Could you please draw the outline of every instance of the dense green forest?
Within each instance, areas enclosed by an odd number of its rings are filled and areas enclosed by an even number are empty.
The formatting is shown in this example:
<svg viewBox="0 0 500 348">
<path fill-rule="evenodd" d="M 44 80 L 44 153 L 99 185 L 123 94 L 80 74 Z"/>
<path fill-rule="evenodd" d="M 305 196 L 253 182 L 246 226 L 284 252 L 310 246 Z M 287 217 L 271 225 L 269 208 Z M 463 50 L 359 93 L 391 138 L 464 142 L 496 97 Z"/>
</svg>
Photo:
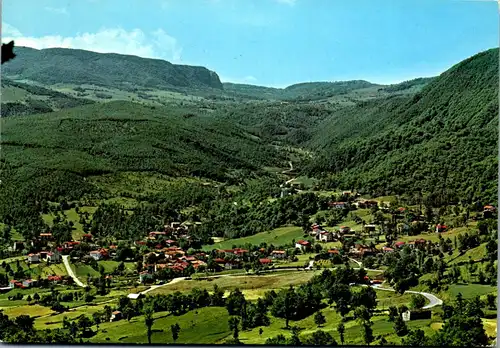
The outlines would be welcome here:
<svg viewBox="0 0 500 348">
<path fill-rule="evenodd" d="M 363 103 L 351 108 L 343 108 L 320 124 L 317 132 L 310 142 L 311 149 L 318 151 L 318 156 L 309 161 L 304 171 L 311 175 L 328 176 L 324 183 L 328 187 L 352 187 L 373 195 L 400 194 L 404 192 L 440 192 L 446 201 L 457 199 L 495 201 L 497 193 L 498 85 L 498 49 L 492 49 L 461 62 L 435 79 L 421 91 L 412 97 L 395 97 Z"/>
</svg>

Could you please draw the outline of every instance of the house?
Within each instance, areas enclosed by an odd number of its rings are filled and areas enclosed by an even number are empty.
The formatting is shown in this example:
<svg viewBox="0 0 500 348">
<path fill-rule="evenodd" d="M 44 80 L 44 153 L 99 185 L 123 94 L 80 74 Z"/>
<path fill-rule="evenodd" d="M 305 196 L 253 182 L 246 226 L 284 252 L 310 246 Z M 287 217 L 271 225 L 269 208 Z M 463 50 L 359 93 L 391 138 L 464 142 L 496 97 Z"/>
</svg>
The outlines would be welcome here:
<svg viewBox="0 0 500 348">
<path fill-rule="evenodd" d="M 483 211 L 483 218 L 487 219 L 495 217 L 494 216 L 495 211 L 496 213 L 496 209 L 494 206 L 490 205 L 485 205 Z"/>
<path fill-rule="evenodd" d="M 311 245 L 311 243 L 307 241 L 303 240 L 300 240 L 296 242 L 295 247 L 303 251 L 310 249 Z"/>
<path fill-rule="evenodd" d="M 103 255 L 102 255 L 101 251 L 94 250 L 96 251 L 90 251 L 90 256 L 96 260 L 100 260 L 103 259 Z"/>
<path fill-rule="evenodd" d="M 122 319 L 122 312 L 118 311 L 113 311 L 110 318 L 110 322 L 112 322 L 117 321 Z"/>
<path fill-rule="evenodd" d="M 395 248 L 402 248 L 406 243 L 402 241 L 398 241 L 400 242 L 395 242 L 394 245 Z"/>
<path fill-rule="evenodd" d="M 40 233 L 39 236 L 41 240 L 52 240 L 53 238 L 52 233 Z"/>
<path fill-rule="evenodd" d="M 338 209 L 343 209 L 347 208 L 347 203 L 345 202 L 330 202 L 328 203 L 331 208 Z"/>
<path fill-rule="evenodd" d="M 446 232 L 447 228 L 447 226 L 445 225 L 439 224 L 437 225 L 436 226 L 436 233 Z"/>
<path fill-rule="evenodd" d="M 13 250 L 15 251 L 19 250 L 23 250 L 25 247 L 23 242 L 17 241 L 13 243 Z"/>
<path fill-rule="evenodd" d="M 216 263 L 220 266 L 225 268 L 226 269 L 231 269 L 238 268 L 239 266 L 239 262 L 229 260 L 227 261 L 221 258 L 218 258 L 214 259 L 215 264 Z"/>
<path fill-rule="evenodd" d="M 263 258 L 265 259 L 259 259 L 260 264 L 264 265 L 268 265 L 272 264 L 272 260 L 268 258 Z"/>
<path fill-rule="evenodd" d="M 414 249 L 415 247 L 415 242 L 413 241 L 409 241 L 407 245 L 408 245 L 409 248 Z"/>
<path fill-rule="evenodd" d="M 342 234 L 349 234 L 347 233 L 351 232 L 351 228 L 346 226 L 341 226 L 339 232 Z"/>
<path fill-rule="evenodd" d="M 60 255 L 58 251 L 54 251 L 56 252 L 49 252 L 46 254 L 46 258 L 45 258 L 47 262 L 56 262 L 60 261 Z"/>
<path fill-rule="evenodd" d="M 330 249 L 329 251 L 328 249 L 328 254 L 332 255 L 335 254 L 340 254 L 339 251 L 340 250 L 334 249 Z"/>
<path fill-rule="evenodd" d="M 329 242 L 334 240 L 333 235 L 331 232 L 323 231 L 316 236 L 316 239 L 320 240 L 322 242 Z"/>
<path fill-rule="evenodd" d="M 394 249 L 389 247 L 384 246 L 382 249 L 383 252 L 386 253 L 390 252 L 394 252 Z"/>
<path fill-rule="evenodd" d="M 273 252 L 272 250 L 271 256 L 276 259 L 284 259 L 286 256 L 286 252 L 281 250 L 274 250 Z"/>
<path fill-rule="evenodd" d="M 369 233 L 377 231 L 376 230 L 376 225 L 372 224 L 367 224 L 369 225 L 364 225 L 363 229 L 365 233 Z"/>
<path fill-rule="evenodd" d="M 48 276 L 47 278 L 49 282 L 51 282 L 53 284 L 57 284 L 61 282 L 62 281 L 62 277 L 60 276 Z"/>
<path fill-rule="evenodd" d="M 10 280 L 9 285 L 9 286 L 11 289 L 15 288 L 16 284 L 19 283 L 17 280 Z"/>
<path fill-rule="evenodd" d="M 416 247 L 421 246 L 425 246 L 427 242 L 425 239 L 418 239 L 414 241 Z"/>
<path fill-rule="evenodd" d="M 36 280 L 29 279 L 22 281 L 22 285 L 27 288 L 29 288 L 35 286 L 37 282 L 36 281 Z"/>
<path fill-rule="evenodd" d="M 153 275 L 146 271 L 142 271 L 144 272 L 140 272 L 139 277 L 139 282 L 143 283 L 149 280 L 152 280 L 153 276 Z"/>
<path fill-rule="evenodd" d="M 32 253 L 28 255 L 27 260 L 27 261 L 32 263 L 39 262 L 40 262 L 40 255 L 39 253 L 35 254 Z"/>
<path fill-rule="evenodd" d="M 432 313 L 430 310 L 419 310 L 411 311 L 413 310 L 409 310 L 407 311 L 402 313 L 402 317 L 403 321 L 419 320 L 424 319 L 431 319 Z"/>
</svg>

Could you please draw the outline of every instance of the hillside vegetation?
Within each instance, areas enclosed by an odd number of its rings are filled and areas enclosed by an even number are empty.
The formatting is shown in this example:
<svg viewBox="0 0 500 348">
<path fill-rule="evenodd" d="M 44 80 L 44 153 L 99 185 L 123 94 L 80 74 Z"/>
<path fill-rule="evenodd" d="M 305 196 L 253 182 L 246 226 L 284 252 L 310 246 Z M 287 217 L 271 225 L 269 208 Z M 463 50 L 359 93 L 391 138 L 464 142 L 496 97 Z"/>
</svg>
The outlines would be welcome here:
<svg viewBox="0 0 500 348">
<path fill-rule="evenodd" d="M 203 67 L 198 67 L 182 65 L 175 65 L 164 60 L 143 58 L 135 56 L 115 54 L 105 54 L 82 50 L 53 48 L 38 50 L 25 47 L 16 47 L 17 58 L 2 67 L 4 76 L 22 80 L 31 80 L 50 85 L 60 83 L 83 84 L 93 84 L 105 86 L 120 86 L 125 89 L 137 86 L 148 87 L 177 88 L 207 88 L 222 89 L 222 85 L 217 74 Z"/>
<path fill-rule="evenodd" d="M 493 49 L 474 56 L 456 65 L 434 80 L 413 97 L 395 97 L 363 103 L 354 107 L 342 109 L 319 125 L 310 145 L 311 149 L 319 152 L 318 157 L 311 161 L 306 172 L 311 175 L 331 174 L 326 186 L 339 187 L 351 187 L 376 195 L 399 194 L 412 191 L 430 192 L 438 190 L 449 199 L 467 196 L 469 200 L 481 198 L 491 201 L 496 200 L 497 185 L 498 93 L 498 49 Z"/>
</svg>

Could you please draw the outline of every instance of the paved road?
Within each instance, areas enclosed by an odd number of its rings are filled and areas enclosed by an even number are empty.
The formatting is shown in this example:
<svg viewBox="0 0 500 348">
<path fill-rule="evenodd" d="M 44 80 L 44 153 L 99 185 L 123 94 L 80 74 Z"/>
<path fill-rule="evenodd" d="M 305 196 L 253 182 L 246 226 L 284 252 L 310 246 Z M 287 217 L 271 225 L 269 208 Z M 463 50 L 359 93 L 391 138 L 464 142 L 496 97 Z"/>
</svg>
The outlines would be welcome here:
<svg viewBox="0 0 500 348">
<path fill-rule="evenodd" d="M 74 273 L 70 266 L 69 261 L 69 255 L 64 255 L 62 256 L 63 262 L 64 264 L 68 273 L 73 279 L 76 284 L 81 287 L 86 287 L 86 285 L 82 283 Z"/>
<path fill-rule="evenodd" d="M 429 293 L 424 292 L 412 291 L 407 291 L 404 293 L 419 294 L 425 297 L 429 300 L 429 304 L 428 304 L 422 308 L 424 309 L 429 309 L 443 304 L 443 301 L 434 295 Z M 392 291 L 394 292 L 395 290 L 391 288 L 384 288 L 377 284 L 378 285 L 370 285 L 374 288 L 378 290 Z"/>
</svg>

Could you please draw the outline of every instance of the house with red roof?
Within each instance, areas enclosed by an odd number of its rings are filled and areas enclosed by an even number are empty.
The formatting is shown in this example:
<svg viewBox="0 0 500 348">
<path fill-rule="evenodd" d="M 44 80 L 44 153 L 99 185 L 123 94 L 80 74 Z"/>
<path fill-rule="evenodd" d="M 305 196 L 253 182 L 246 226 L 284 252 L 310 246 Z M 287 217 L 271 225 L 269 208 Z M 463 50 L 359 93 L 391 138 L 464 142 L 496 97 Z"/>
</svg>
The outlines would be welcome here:
<svg viewBox="0 0 500 348">
<path fill-rule="evenodd" d="M 40 262 L 40 256 L 42 256 L 38 253 L 35 254 L 33 253 L 29 254 L 28 253 L 27 261 L 31 263 L 36 263 Z"/>
<path fill-rule="evenodd" d="M 271 256 L 276 259 L 284 259 L 286 256 L 286 252 L 282 250 L 274 250 L 271 252 Z"/>
<path fill-rule="evenodd" d="M 260 264 L 264 265 L 268 265 L 272 264 L 272 260 L 268 258 L 262 258 L 264 259 L 259 259 Z"/>
<path fill-rule="evenodd" d="M 332 255 L 334 254 L 338 254 L 336 255 L 340 254 L 339 251 L 340 250 L 335 249 L 329 249 L 328 252 L 328 254 Z"/>
<path fill-rule="evenodd" d="M 311 244 L 309 241 L 301 240 L 300 240 L 295 243 L 295 248 L 299 249 L 303 251 L 308 250 L 311 248 Z"/>
<path fill-rule="evenodd" d="M 395 248 L 402 248 L 406 243 L 402 241 L 398 241 L 400 242 L 395 242 L 394 245 Z"/>
<path fill-rule="evenodd" d="M 382 249 L 383 252 L 385 253 L 394 252 L 394 249 L 386 246 L 385 245 Z"/>
<path fill-rule="evenodd" d="M 48 276 L 47 278 L 49 282 L 53 283 L 51 284 L 56 284 L 61 282 L 62 281 L 62 277 L 60 276 Z"/>
<path fill-rule="evenodd" d="M 448 227 L 447 226 L 442 224 L 438 224 L 437 226 L 436 224 L 436 233 L 446 232 Z"/>
<path fill-rule="evenodd" d="M 29 288 L 35 286 L 37 283 L 37 281 L 32 279 L 27 279 L 22 282 L 22 284 L 25 288 Z"/>
</svg>

